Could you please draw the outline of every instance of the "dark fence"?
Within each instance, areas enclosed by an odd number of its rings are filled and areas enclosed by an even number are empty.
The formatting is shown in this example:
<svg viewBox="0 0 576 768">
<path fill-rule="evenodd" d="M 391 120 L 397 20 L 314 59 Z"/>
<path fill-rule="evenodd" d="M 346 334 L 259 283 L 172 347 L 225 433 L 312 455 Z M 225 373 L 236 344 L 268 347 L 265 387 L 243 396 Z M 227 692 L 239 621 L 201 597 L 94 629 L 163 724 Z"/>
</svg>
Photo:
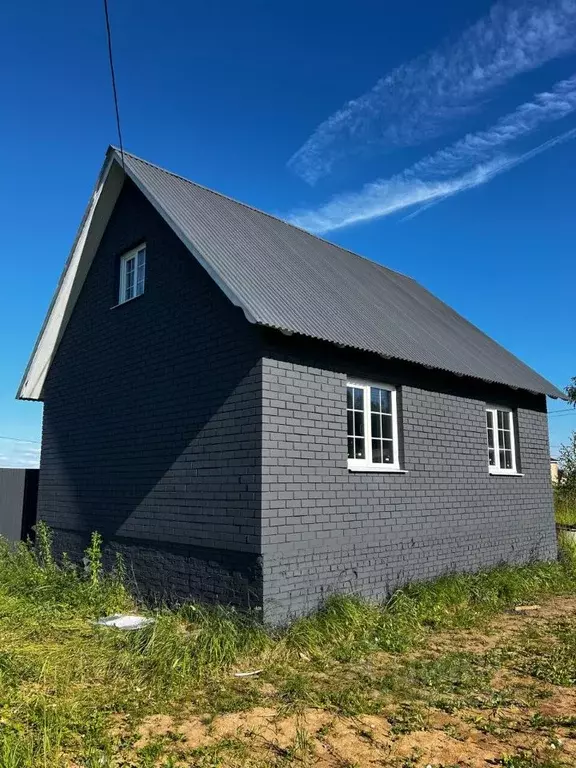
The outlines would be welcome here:
<svg viewBox="0 0 576 768">
<path fill-rule="evenodd" d="M 39 469 L 20 469 L 0 468 L 0 535 L 12 541 L 17 541 L 32 535 L 32 528 L 35 524 L 36 520 Z"/>
</svg>

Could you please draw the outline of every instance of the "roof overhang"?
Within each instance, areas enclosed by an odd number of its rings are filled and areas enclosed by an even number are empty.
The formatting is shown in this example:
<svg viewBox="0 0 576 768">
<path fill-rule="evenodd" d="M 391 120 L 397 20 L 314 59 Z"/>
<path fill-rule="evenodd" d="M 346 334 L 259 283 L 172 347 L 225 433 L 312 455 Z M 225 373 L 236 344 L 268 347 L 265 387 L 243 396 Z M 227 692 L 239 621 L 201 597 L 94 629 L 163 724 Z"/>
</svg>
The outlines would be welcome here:
<svg viewBox="0 0 576 768">
<path fill-rule="evenodd" d="M 113 151 L 108 150 L 107 154 L 88 205 L 84 214 L 71 251 L 64 268 L 17 393 L 17 399 L 40 400 L 45 379 L 49 368 L 64 332 L 122 187 L 125 175 L 121 167 L 115 160 Z"/>
</svg>

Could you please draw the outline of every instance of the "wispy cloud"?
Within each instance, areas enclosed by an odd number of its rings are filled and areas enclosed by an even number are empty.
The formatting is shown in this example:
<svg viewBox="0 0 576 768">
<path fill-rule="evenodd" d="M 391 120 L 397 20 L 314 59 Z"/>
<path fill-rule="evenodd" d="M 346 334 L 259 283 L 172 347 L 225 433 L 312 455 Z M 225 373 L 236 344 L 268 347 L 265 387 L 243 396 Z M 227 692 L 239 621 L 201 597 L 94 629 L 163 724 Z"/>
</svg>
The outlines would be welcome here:
<svg viewBox="0 0 576 768">
<path fill-rule="evenodd" d="M 536 94 L 533 98 L 499 120 L 489 129 L 468 135 L 451 146 L 428 157 L 412 166 L 411 171 L 414 175 L 437 173 L 443 175 L 448 175 L 461 170 L 463 166 L 490 158 L 496 150 L 528 135 L 547 123 L 563 118 L 576 110 L 576 75 L 558 83 L 549 91 Z"/>
<path fill-rule="evenodd" d="M 36 468 L 39 466 L 40 456 L 40 445 L 29 441 L 0 437 L 0 467 L 19 468 L 27 467 Z"/>
<path fill-rule="evenodd" d="M 370 91 L 351 101 L 321 124 L 289 161 L 288 166 L 311 184 L 328 174 L 339 159 L 375 145 L 387 148 L 417 145 L 428 139 L 441 135 L 460 118 L 476 108 L 479 99 L 521 73 L 537 68 L 550 59 L 566 54 L 576 48 L 576 0 L 530 0 L 522 3 L 501 2 L 494 5 L 489 14 L 470 27 L 456 40 L 400 66 L 378 81 Z"/>
<path fill-rule="evenodd" d="M 496 158 L 486 163 L 478 165 L 469 171 L 447 180 L 423 180 L 407 174 L 401 174 L 388 180 L 382 180 L 366 185 L 360 192 L 336 196 L 333 200 L 317 209 L 297 212 L 287 217 L 291 223 L 309 231 L 319 234 L 345 227 L 354 224 L 389 215 L 399 211 L 421 205 L 426 207 L 455 195 L 486 183 L 498 175 L 565 141 L 576 138 L 576 127 L 559 135 L 518 156 Z"/>
</svg>

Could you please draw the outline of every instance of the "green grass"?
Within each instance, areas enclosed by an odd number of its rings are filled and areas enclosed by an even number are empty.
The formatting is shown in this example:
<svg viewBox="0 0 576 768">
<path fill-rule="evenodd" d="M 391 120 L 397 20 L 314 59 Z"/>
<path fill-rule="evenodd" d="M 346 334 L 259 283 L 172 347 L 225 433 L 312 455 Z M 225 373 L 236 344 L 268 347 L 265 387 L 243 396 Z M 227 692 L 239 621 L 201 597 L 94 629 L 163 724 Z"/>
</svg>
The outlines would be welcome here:
<svg viewBox="0 0 576 768">
<path fill-rule="evenodd" d="M 557 486 L 554 490 L 554 503 L 556 523 L 560 525 L 576 527 L 576 490 L 573 488 L 568 488 L 561 486 Z"/>
<path fill-rule="evenodd" d="M 570 621 L 562 621 L 554 624 L 545 631 L 533 633 L 527 640 L 524 647 L 525 656 L 518 666 L 521 671 L 529 674 L 533 677 L 554 685 L 565 686 L 576 686 L 576 626 Z"/>
<path fill-rule="evenodd" d="M 332 597 L 321 610 L 282 629 L 267 629 L 256 616 L 192 603 L 174 611 L 166 608 L 149 611 L 135 603 L 124 585 L 122 562 L 107 574 L 102 567 L 99 536 L 94 536 L 82 569 L 65 560 L 58 564 L 52 556 L 50 530 L 39 526 L 36 547 L 0 542 L 0 768 L 58 768 L 73 765 L 87 767 L 118 765 L 117 754 L 133 754 L 134 766 L 170 765 L 172 742 L 156 741 L 137 752 L 135 745 L 139 723 L 147 714 L 193 712 L 209 716 L 271 704 L 262 682 L 274 688 L 273 706 L 288 713 L 311 707 L 349 716 L 386 712 L 395 735 L 426 727 L 425 706 L 445 705 L 446 711 L 477 700 L 501 661 L 497 654 L 473 654 L 457 651 L 439 656 L 402 657 L 407 650 L 424 649 L 432 632 L 478 626 L 498 612 L 518 603 L 533 602 L 555 595 L 576 594 L 576 554 L 568 547 L 559 562 L 500 568 L 472 575 L 456 575 L 402 589 L 382 606 L 354 597 Z M 559 627 L 547 655 L 535 657 L 524 671 L 539 680 L 575 685 L 576 630 Z M 93 619 L 113 612 L 136 610 L 153 615 L 155 622 L 138 632 L 122 632 L 96 626 Z M 235 740 L 223 740 L 193 756 L 192 765 L 227 765 L 225 755 L 242 749 Z M 310 750 L 303 731 L 281 760 L 300 760 Z M 385 675 L 371 666 L 371 658 L 382 651 L 399 660 Z M 234 679 L 232 669 L 264 669 L 259 679 Z M 124 730 L 110 727 L 118 716 L 126 723 Z"/>
</svg>

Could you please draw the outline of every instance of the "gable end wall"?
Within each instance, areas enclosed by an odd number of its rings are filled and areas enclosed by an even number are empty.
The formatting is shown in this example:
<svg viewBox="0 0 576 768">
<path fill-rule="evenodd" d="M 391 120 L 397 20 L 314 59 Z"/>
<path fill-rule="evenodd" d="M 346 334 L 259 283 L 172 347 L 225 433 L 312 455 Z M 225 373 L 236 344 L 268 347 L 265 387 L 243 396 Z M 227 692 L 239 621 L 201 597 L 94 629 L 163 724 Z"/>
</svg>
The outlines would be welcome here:
<svg viewBox="0 0 576 768">
<path fill-rule="evenodd" d="M 261 373 L 259 338 L 240 310 L 233 306 L 132 183 L 126 181 L 43 387 L 44 413 L 38 515 L 55 529 L 57 547 L 79 559 L 92 531 L 103 533 L 107 559 L 121 551 L 141 591 L 163 598 L 196 598 L 249 605 L 261 603 L 260 531 Z M 145 241 L 147 246 L 145 295 L 117 307 L 119 259 L 124 252 Z"/>
</svg>

